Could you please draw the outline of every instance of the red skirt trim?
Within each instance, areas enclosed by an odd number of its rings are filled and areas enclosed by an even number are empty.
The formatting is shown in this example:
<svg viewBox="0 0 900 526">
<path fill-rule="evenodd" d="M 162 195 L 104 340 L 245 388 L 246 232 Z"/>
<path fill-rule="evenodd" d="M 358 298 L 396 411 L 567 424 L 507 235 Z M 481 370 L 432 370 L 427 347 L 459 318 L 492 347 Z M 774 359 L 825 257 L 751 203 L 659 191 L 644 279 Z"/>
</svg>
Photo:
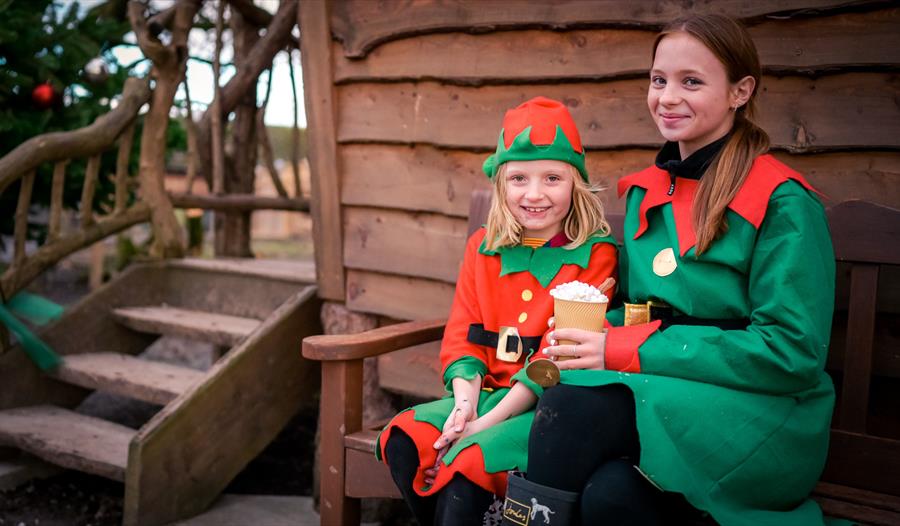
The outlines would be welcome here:
<svg viewBox="0 0 900 526">
<path fill-rule="evenodd" d="M 378 445 L 383 461 L 387 464 L 384 449 L 393 427 L 398 427 L 413 439 L 419 454 L 419 467 L 413 482 L 413 489 L 419 496 L 428 496 L 436 494 L 458 473 L 482 488 L 502 498 L 505 494 L 507 483 L 507 472 L 489 473 L 485 471 L 483 453 L 479 446 L 474 444 L 464 449 L 447 465 L 442 459 L 433 485 L 426 487 L 424 470 L 434 466 L 438 451 L 432 447 L 442 433 L 430 423 L 414 420 L 414 411 L 410 410 L 399 414 L 392 420 L 381 434 Z"/>
</svg>

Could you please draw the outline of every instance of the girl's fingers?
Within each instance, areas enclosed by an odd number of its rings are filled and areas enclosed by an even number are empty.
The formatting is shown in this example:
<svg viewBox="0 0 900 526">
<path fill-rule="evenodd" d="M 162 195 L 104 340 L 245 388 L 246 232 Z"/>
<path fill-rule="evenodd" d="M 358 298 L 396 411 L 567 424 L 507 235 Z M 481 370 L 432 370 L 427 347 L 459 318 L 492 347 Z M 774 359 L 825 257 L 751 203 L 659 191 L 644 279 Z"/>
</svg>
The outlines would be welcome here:
<svg viewBox="0 0 900 526">
<path fill-rule="evenodd" d="M 571 343 L 563 345 L 549 346 L 542 350 L 542 355 L 549 357 L 564 357 L 568 358 L 589 356 L 598 354 L 600 350 L 593 346 L 585 344 L 572 345 Z"/>
<path fill-rule="evenodd" d="M 589 357 L 581 357 L 576 359 L 560 361 L 555 362 L 560 370 L 567 370 L 590 369 L 594 370 L 599 369 L 603 369 L 605 368 L 596 355 Z"/>
<path fill-rule="evenodd" d="M 439 450 L 447 447 L 459 438 L 460 433 L 451 430 L 442 434 L 433 445 L 434 449 L 438 449 Z"/>
<path fill-rule="evenodd" d="M 449 450 L 449 446 L 447 446 L 438 451 L 436 458 L 434 468 L 433 468 L 436 473 L 439 467 L 439 464 L 444 456 L 448 451 Z"/>
<path fill-rule="evenodd" d="M 548 339 L 559 340 L 568 340 L 583 343 L 598 339 L 598 338 L 603 336 L 603 333 L 594 332 L 575 328 L 561 328 L 555 330 L 548 334 Z"/>
<path fill-rule="evenodd" d="M 467 421 L 466 416 L 462 410 L 458 410 L 454 412 L 454 431 L 458 433 L 463 432 Z"/>
</svg>

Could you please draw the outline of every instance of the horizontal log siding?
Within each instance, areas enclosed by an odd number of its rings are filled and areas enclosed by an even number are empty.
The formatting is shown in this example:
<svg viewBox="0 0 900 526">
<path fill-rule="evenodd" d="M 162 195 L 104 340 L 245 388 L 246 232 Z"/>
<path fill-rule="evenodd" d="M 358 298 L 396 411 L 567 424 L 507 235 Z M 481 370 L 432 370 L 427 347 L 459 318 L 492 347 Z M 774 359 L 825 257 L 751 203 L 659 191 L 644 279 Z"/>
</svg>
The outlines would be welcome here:
<svg viewBox="0 0 900 526">
<path fill-rule="evenodd" d="M 563 100 L 572 112 L 588 149 L 588 169 L 595 183 L 606 186 L 607 212 L 622 213 L 623 204 L 614 193 L 618 178 L 651 164 L 661 139 L 646 109 L 647 72 L 655 29 L 681 11 L 680 2 L 664 3 L 652 13 L 625 1 L 569 1 L 554 7 L 526 1 L 517 9 L 492 9 L 492 2 L 420 2 L 410 5 L 351 0 L 334 4 L 332 54 L 336 107 L 336 132 L 347 305 L 352 309 L 403 319 L 441 318 L 448 314 L 464 244 L 471 190 L 489 187 L 480 165 L 496 142 L 503 111 L 531 97 L 543 95 Z M 735 0 L 715 3 L 715 9 L 746 20 L 765 64 L 760 122 L 772 137 L 776 156 L 802 173 L 823 193 L 827 204 L 857 197 L 900 208 L 900 48 L 900 9 L 876 2 L 860 2 L 852 6 L 834 1 L 750 2 Z"/>
<path fill-rule="evenodd" d="M 781 18 L 812 13 L 829 13 L 849 9 L 866 9 L 885 5 L 877 0 L 858 0 L 849 2 L 838 0 L 722 0 L 687 3 L 676 0 L 663 0 L 652 4 L 622 0 L 557 0 L 553 2 L 536 2 L 532 0 L 477 0 L 397 2 L 373 2 L 369 0 L 337 1 L 330 15 L 334 36 L 343 43 L 346 56 L 361 58 L 376 44 L 408 36 L 457 30 L 481 33 L 497 29 L 532 27 L 555 30 L 574 27 L 644 27 L 653 30 L 687 13 L 723 13 L 747 22 L 770 16 Z"/>
<path fill-rule="evenodd" d="M 333 57 L 336 82 L 361 81 L 391 81 L 427 78 L 453 83 L 516 82 L 544 81 L 549 78 L 564 80 L 589 80 L 646 75 L 651 61 L 650 51 L 657 32 L 644 29 L 585 29 L 569 31 L 526 30 L 475 35 L 460 32 L 428 34 L 388 42 L 376 48 L 362 60 L 345 57 L 340 43 L 334 42 Z M 804 73 L 863 68 L 896 68 L 900 61 L 897 31 L 900 26 L 900 9 L 894 8 L 861 13 L 845 13 L 808 19 L 767 20 L 749 28 L 767 72 Z"/>
<path fill-rule="evenodd" d="M 338 142 L 428 143 L 445 147 L 482 148 L 496 144 L 500 122 L 505 111 L 532 97 L 543 95 L 565 102 L 579 126 L 585 146 L 589 148 L 654 147 L 660 144 L 660 137 L 646 107 L 647 81 L 642 78 L 598 83 L 506 85 L 476 87 L 445 85 L 430 81 L 413 83 L 355 83 L 338 87 Z M 768 131 L 775 147 L 797 151 L 817 151 L 854 148 L 900 148 L 900 82 L 897 76 L 877 73 L 850 73 L 813 79 L 797 77 L 763 77 L 760 95 L 760 124 Z"/>
<path fill-rule="evenodd" d="M 339 156 L 344 172 L 341 202 L 344 207 L 368 206 L 422 212 L 432 212 L 460 218 L 467 218 L 471 191 L 477 188 L 489 188 L 489 182 L 481 170 L 482 163 L 488 153 L 441 149 L 421 144 L 412 147 L 388 144 L 347 144 L 339 147 Z M 896 207 L 900 206 L 900 153 L 884 151 L 870 152 L 842 152 L 806 155 L 794 155 L 775 151 L 775 156 L 804 175 L 825 197 L 826 203 L 830 204 L 849 199 L 861 199 Z M 624 213 L 623 203 L 616 197 L 615 184 L 620 177 L 651 165 L 656 154 L 656 149 L 590 150 L 587 156 L 587 166 L 593 182 L 607 187 L 605 194 L 608 212 Z"/>
</svg>

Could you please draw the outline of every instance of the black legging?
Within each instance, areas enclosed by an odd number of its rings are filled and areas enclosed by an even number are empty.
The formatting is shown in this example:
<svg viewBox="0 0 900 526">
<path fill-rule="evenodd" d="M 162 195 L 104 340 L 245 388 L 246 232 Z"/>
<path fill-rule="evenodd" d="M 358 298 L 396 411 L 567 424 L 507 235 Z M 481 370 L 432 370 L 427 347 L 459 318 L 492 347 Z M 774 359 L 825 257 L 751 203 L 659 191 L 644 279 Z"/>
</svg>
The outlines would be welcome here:
<svg viewBox="0 0 900 526">
<path fill-rule="evenodd" d="M 484 514 L 493 501 L 493 494 L 461 476 L 457 475 L 433 497 L 422 497 L 413 490 L 412 484 L 419 465 L 418 451 L 412 439 L 404 432 L 397 428 L 393 428 L 385 447 L 385 456 L 393 479 L 417 521 L 423 526 L 434 524 L 435 526 L 468 525 L 481 526 Z"/>
<path fill-rule="evenodd" d="M 658 490 L 634 467 L 639 462 L 640 448 L 635 419 L 635 404 L 632 392 L 621 383 L 598 387 L 580 387 L 560 384 L 545 391 L 537 406 L 529 440 L 527 479 L 535 483 L 581 494 L 580 507 L 581 523 L 585 525 L 663 525 L 661 506 L 662 492 Z"/>
</svg>

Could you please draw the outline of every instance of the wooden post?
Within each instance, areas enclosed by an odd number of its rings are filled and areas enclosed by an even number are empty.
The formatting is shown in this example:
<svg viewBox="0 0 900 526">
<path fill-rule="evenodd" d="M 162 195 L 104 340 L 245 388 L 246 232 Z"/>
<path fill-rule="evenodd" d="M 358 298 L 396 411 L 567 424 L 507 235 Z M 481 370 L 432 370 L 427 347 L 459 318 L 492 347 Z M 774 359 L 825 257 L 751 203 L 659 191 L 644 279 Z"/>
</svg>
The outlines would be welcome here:
<svg viewBox="0 0 900 526">
<path fill-rule="evenodd" d="M 63 204 L 63 196 L 65 172 L 68 160 L 57 162 L 54 166 L 51 193 L 51 201 L 48 231 L 48 243 L 57 239 L 60 234 L 60 223 Z"/>
<path fill-rule="evenodd" d="M 120 214 L 125 210 L 128 193 L 128 167 L 131 149 L 132 148 L 135 125 L 133 122 L 123 133 L 119 139 L 119 147 L 116 164 L 115 185 L 115 201 L 114 214 Z"/>
<path fill-rule="evenodd" d="M 97 154 L 89 158 L 85 172 L 84 185 L 82 189 L 81 203 L 80 206 L 81 228 L 86 228 L 94 223 L 93 210 L 93 201 L 100 167 L 101 155 Z"/>
<path fill-rule="evenodd" d="M 14 231 L 14 253 L 13 266 L 19 268 L 25 260 L 25 244 L 27 235 L 28 213 L 31 201 L 31 196 L 36 172 L 32 170 L 21 179 L 21 184 L 17 206 L 15 214 Z"/>
<path fill-rule="evenodd" d="M 330 2 L 320 1 L 300 2 L 298 11 L 301 39 L 301 54 L 303 61 L 304 92 L 309 119 L 310 168 L 311 172 L 311 198 L 317 279 L 320 297 L 340 301 L 344 301 L 345 281 L 342 253 L 342 232 L 340 200 L 339 170 L 337 156 L 335 110 L 335 100 L 331 53 L 332 42 L 329 19 Z"/>
<path fill-rule="evenodd" d="M 299 169 L 300 130 L 299 125 L 299 100 L 295 77 L 295 72 L 293 64 L 293 50 L 288 48 L 288 58 L 289 72 L 293 98 L 293 122 L 292 133 L 291 156 L 291 164 L 294 183 L 294 195 L 298 198 L 302 196 L 302 192 Z"/>
<path fill-rule="evenodd" d="M 360 500 L 344 497 L 346 471 L 343 437 L 362 429 L 362 394 L 363 360 L 354 360 L 345 362 L 336 362 L 326 361 L 322 363 L 322 371 L 323 379 L 321 397 L 320 428 L 335 431 L 341 440 L 322 441 L 319 469 L 321 480 L 321 496 L 320 509 L 321 525 L 335 525 L 360 524 Z"/>
<path fill-rule="evenodd" d="M 256 122 L 259 150 L 262 157 L 262 161 L 269 172 L 273 185 L 279 196 L 285 198 L 289 197 L 287 192 L 283 184 L 280 179 L 280 174 L 275 166 L 273 152 L 268 131 L 265 125 L 264 117 L 268 104 L 271 92 L 272 82 L 272 68 L 269 71 L 265 98 L 261 108 L 257 112 Z"/>
<path fill-rule="evenodd" d="M 851 272 L 848 323 L 845 352 L 839 424 L 841 429 L 865 434 L 868 411 L 873 357 L 873 338 L 875 327 L 876 303 L 879 269 L 879 265 L 854 263 Z"/>
<path fill-rule="evenodd" d="M 187 137 L 187 141 L 188 151 L 186 183 L 185 193 L 191 194 L 193 189 L 193 185 L 197 171 L 198 153 L 197 134 L 196 123 L 193 118 L 192 103 L 186 74 L 183 83 L 185 92 L 186 110 L 186 117 L 184 121 Z"/>
<path fill-rule="evenodd" d="M 256 116 L 257 112 L 256 99 L 256 87 L 244 93 L 235 109 L 235 117 L 232 125 L 231 142 L 233 147 L 229 149 L 227 168 L 225 172 L 224 191 L 229 194 L 234 193 L 253 194 L 254 188 L 256 157 Z M 253 257 L 251 246 L 251 211 L 235 211 L 215 215 L 215 255 L 237 257 Z M 243 68 L 248 61 L 255 45 L 259 40 L 257 27 L 247 23 L 239 11 L 232 9 L 229 21 L 233 36 L 234 62 L 237 68 Z"/>
<path fill-rule="evenodd" d="M 214 96 L 210 110 L 211 114 L 212 149 L 212 193 L 219 194 L 224 193 L 224 156 L 223 139 L 224 133 L 222 119 L 222 93 L 220 81 L 222 39 L 225 5 L 225 0 L 219 0 L 217 9 L 215 51 L 213 62 L 214 90 Z"/>
<path fill-rule="evenodd" d="M 137 2 L 129 2 L 128 14 L 141 51 L 153 61 L 153 72 L 156 82 L 151 99 L 150 110 L 145 116 L 141 142 L 140 165 L 138 173 L 141 197 L 150 207 L 154 236 L 151 255 L 155 257 L 182 257 L 184 250 L 184 233 L 175 216 L 172 205 L 164 189 L 165 161 L 165 138 L 172 101 L 186 69 L 187 51 L 187 39 L 193 23 L 193 19 L 200 6 L 199 0 L 182 0 L 175 4 L 175 12 L 171 30 L 171 38 L 168 44 L 164 44 L 151 34 L 144 17 L 145 5 Z"/>
<path fill-rule="evenodd" d="M 90 250 L 89 286 L 90 291 L 95 290 L 101 286 L 103 282 L 104 262 L 106 251 L 106 246 L 102 240 L 91 245 Z"/>
</svg>

